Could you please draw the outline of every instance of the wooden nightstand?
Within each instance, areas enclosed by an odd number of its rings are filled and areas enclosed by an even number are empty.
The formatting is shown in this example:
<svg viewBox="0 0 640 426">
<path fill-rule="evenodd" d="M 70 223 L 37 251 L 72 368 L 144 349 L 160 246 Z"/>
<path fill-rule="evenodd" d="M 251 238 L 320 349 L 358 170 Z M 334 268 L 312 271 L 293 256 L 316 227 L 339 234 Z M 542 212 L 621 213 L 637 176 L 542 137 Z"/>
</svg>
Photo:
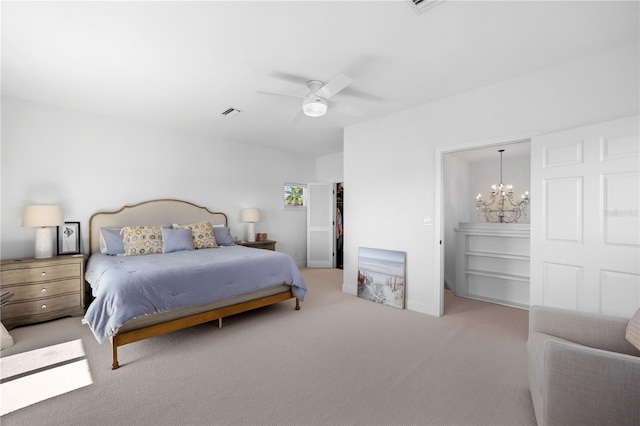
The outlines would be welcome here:
<svg viewBox="0 0 640 426">
<path fill-rule="evenodd" d="M 67 316 L 84 316 L 84 269 L 85 257 L 65 255 L 46 259 L 14 259 L 2 260 L 0 266 L 0 293 L 10 292 L 15 294 L 1 310 L 1 319 L 7 330 L 19 325 L 30 324 Z"/>
<path fill-rule="evenodd" d="M 276 241 L 270 240 L 266 240 L 262 241 L 256 241 L 252 242 L 244 241 L 240 241 L 236 242 L 236 244 L 244 246 L 275 251 L 275 249 Z"/>
</svg>

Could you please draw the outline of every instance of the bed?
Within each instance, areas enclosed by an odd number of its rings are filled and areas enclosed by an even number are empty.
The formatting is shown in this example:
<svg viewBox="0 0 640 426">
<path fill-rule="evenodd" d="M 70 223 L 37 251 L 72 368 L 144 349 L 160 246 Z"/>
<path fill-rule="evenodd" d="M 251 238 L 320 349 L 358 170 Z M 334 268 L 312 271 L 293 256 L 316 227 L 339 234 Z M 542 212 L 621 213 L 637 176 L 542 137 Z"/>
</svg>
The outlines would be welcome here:
<svg viewBox="0 0 640 426">
<path fill-rule="evenodd" d="M 292 258 L 284 253 L 235 245 L 228 232 L 226 215 L 186 201 L 162 198 L 124 207 L 116 211 L 95 213 L 89 220 L 90 256 L 86 266 L 85 278 L 93 297 L 82 321 L 87 324 L 100 343 L 110 339 L 113 358 L 112 369 L 119 368 L 118 347 L 141 340 L 216 320 L 220 328 L 224 317 L 293 299 L 297 311 L 306 292 L 306 285 Z M 218 237 L 220 244 L 211 242 L 207 232 L 199 232 L 201 224 Z M 119 238 L 123 251 L 112 252 L 114 247 L 110 241 Z M 181 246 L 188 237 L 190 248 Z M 141 231 L 145 238 L 139 238 Z"/>
</svg>

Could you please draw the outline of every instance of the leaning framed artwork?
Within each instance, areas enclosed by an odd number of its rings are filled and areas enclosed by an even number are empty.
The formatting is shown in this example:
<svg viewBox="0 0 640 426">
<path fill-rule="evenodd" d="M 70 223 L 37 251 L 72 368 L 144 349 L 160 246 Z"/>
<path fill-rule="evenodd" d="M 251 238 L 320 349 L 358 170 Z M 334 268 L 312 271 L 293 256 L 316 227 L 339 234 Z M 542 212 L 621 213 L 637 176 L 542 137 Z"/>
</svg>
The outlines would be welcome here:
<svg viewBox="0 0 640 426">
<path fill-rule="evenodd" d="M 358 279 L 357 296 L 361 298 L 382 304 L 402 309 L 404 309 L 405 301 L 405 266 L 406 252 L 360 247 L 358 259 Z"/>
<path fill-rule="evenodd" d="M 58 255 L 73 254 L 80 254 L 80 222 L 66 222 L 61 226 L 57 226 Z"/>
</svg>

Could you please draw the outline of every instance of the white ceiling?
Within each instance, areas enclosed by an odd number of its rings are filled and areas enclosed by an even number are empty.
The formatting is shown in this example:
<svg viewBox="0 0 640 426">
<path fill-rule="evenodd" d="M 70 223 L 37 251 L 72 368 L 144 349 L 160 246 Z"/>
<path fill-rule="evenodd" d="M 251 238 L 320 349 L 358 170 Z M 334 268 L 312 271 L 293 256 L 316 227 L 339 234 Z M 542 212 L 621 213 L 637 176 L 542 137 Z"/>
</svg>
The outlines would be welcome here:
<svg viewBox="0 0 640 426">
<path fill-rule="evenodd" d="M 588 1 L 447 1 L 418 16 L 405 0 L 388 1 L 312 1 L 80 2 L 2 2 L 2 95 L 107 114 L 227 140 L 247 142 L 316 155 L 341 152 L 344 127 L 639 40 L 638 2 Z M 304 118 L 294 125 L 287 124 L 300 105 L 299 100 L 256 94 L 256 89 L 306 95 L 305 81 L 311 79 L 328 81 L 343 72 L 356 82 L 330 100 L 329 113 L 323 118 Z M 219 114 L 231 106 L 243 112 L 230 119 Z M 349 115 L 355 108 L 364 114 Z"/>
</svg>

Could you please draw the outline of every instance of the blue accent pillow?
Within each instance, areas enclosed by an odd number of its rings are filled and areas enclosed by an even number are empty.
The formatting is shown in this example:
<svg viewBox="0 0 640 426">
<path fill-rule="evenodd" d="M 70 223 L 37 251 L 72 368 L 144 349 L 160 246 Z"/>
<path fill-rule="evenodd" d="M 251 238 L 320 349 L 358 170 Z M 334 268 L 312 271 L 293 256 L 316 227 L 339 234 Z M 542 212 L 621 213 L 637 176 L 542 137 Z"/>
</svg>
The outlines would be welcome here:
<svg viewBox="0 0 640 426">
<path fill-rule="evenodd" d="M 230 233 L 230 229 L 227 227 L 223 227 L 213 226 L 214 235 L 215 239 L 218 245 L 223 246 L 231 246 L 235 245 L 232 237 Z"/>
<path fill-rule="evenodd" d="M 190 229 L 174 229 L 162 228 L 163 246 L 163 253 L 170 253 L 178 251 L 190 251 L 194 250 L 192 239 L 192 234 Z"/>
<path fill-rule="evenodd" d="M 104 254 L 111 255 L 116 255 L 125 253 L 124 247 L 123 238 L 120 233 L 121 229 L 117 228 L 100 228 L 100 252 Z"/>
</svg>

